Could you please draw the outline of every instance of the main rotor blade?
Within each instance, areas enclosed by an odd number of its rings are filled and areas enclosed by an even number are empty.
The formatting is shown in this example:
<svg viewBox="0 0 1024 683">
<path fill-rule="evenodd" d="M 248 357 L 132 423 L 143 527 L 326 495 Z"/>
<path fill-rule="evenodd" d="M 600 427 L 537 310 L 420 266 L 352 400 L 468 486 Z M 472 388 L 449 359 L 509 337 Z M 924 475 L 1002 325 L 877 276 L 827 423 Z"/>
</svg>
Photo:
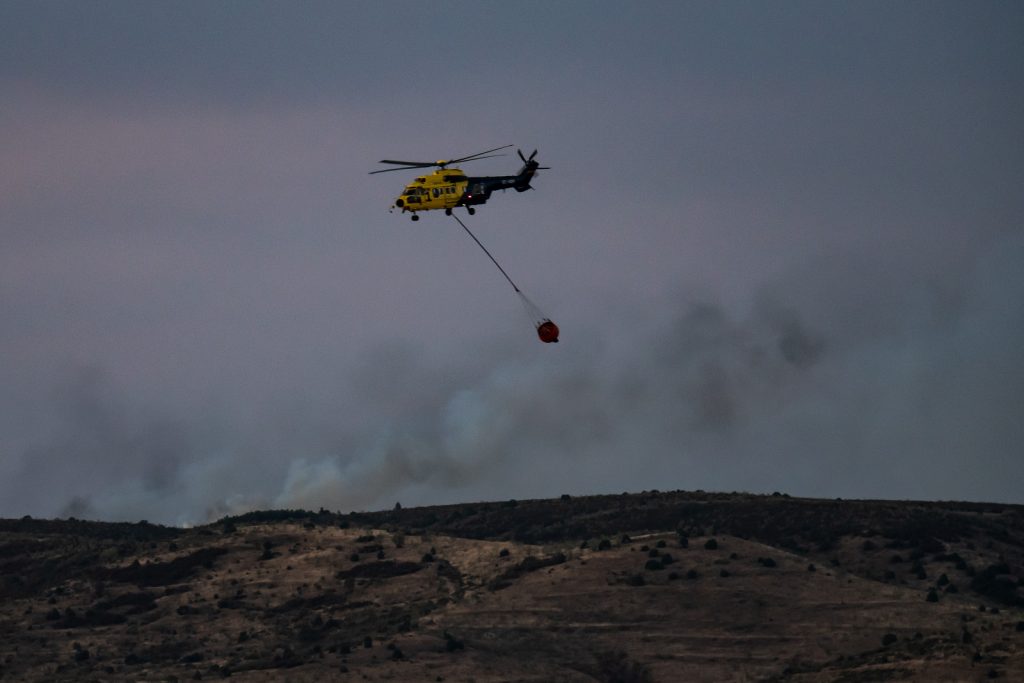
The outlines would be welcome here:
<svg viewBox="0 0 1024 683">
<path fill-rule="evenodd" d="M 375 174 L 379 173 L 388 172 L 409 170 L 420 169 L 425 167 L 422 165 L 417 165 L 415 166 L 408 166 L 392 168 L 378 170 L 369 172 L 369 174 Z M 432 166 L 433 164 L 429 165 Z"/>
<path fill-rule="evenodd" d="M 409 166 L 412 167 L 427 167 L 434 166 L 436 162 L 413 162 L 409 161 L 387 160 L 382 160 L 378 163 L 380 163 Z"/>
<path fill-rule="evenodd" d="M 496 148 L 487 150 L 461 158 L 448 160 L 445 164 L 450 164 L 462 162 L 462 161 L 475 160 L 479 158 L 488 158 L 482 155 L 489 155 L 493 152 L 514 146 L 510 144 L 511 145 L 506 145 Z M 503 156 L 501 155 L 491 155 L 494 156 Z"/>
</svg>

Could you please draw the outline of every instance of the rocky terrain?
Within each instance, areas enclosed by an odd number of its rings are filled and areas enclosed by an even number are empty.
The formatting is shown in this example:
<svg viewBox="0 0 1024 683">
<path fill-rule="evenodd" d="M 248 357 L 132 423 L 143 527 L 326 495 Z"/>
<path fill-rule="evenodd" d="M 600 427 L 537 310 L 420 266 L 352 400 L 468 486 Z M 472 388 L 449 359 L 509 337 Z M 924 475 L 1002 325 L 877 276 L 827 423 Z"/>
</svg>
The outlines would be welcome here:
<svg viewBox="0 0 1024 683">
<path fill-rule="evenodd" d="M 3 680 L 169 680 L 508 681 L 794 681 L 1024 681 L 1024 507 L 993 504 L 823 500 L 741 494 L 653 491 L 631 494 L 469 504 L 344 514 L 325 511 L 258 511 L 192 529 L 68 520 L 0 520 L 0 674 Z"/>
</svg>

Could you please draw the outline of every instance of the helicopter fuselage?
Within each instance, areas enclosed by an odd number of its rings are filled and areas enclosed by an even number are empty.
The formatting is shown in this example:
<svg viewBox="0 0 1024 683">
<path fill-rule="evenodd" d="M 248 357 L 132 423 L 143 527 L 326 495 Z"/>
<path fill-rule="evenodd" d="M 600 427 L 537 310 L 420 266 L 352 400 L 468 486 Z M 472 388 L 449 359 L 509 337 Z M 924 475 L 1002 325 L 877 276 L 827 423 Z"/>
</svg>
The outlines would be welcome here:
<svg viewBox="0 0 1024 683">
<path fill-rule="evenodd" d="M 535 162 L 530 161 L 518 175 L 498 176 L 466 176 L 459 168 L 440 168 L 428 174 L 416 177 L 413 182 L 406 186 L 402 193 L 394 202 L 394 206 L 403 212 L 412 212 L 415 220 L 417 212 L 442 209 L 449 213 L 456 207 L 467 206 L 472 214 L 472 206 L 485 204 L 494 191 L 512 189 L 522 192 L 530 188 L 529 182 L 535 172 Z"/>
</svg>

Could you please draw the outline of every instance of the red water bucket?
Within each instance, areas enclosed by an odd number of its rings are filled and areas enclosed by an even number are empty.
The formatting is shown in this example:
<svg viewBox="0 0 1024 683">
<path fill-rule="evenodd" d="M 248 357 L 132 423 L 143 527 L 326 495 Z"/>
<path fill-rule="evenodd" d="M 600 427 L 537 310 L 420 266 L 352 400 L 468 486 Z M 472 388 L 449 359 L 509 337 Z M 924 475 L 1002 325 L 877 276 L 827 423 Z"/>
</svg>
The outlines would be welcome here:
<svg viewBox="0 0 1024 683">
<path fill-rule="evenodd" d="M 537 333 L 540 340 L 545 343 L 558 343 L 559 327 L 550 320 L 545 320 L 537 326 Z"/>
</svg>

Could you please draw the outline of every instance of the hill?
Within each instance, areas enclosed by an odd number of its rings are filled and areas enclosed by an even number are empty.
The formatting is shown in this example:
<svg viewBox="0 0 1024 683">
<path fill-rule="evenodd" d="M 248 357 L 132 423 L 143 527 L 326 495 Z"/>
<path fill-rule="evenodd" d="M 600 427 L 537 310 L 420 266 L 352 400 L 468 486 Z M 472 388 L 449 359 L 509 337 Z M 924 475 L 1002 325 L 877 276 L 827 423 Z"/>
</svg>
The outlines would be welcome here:
<svg viewBox="0 0 1024 683">
<path fill-rule="evenodd" d="M 192 529 L 73 520 L 0 520 L 0 678 L 14 680 L 196 680 L 523 681 L 923 681 L 1024 680 L 1024 506 L 975 503 L 821 500 L 739 494 L 652 491 L 636 494 L 465 504 L 346 514 L 292 510 L 253 512 Z"/>
</svg>

